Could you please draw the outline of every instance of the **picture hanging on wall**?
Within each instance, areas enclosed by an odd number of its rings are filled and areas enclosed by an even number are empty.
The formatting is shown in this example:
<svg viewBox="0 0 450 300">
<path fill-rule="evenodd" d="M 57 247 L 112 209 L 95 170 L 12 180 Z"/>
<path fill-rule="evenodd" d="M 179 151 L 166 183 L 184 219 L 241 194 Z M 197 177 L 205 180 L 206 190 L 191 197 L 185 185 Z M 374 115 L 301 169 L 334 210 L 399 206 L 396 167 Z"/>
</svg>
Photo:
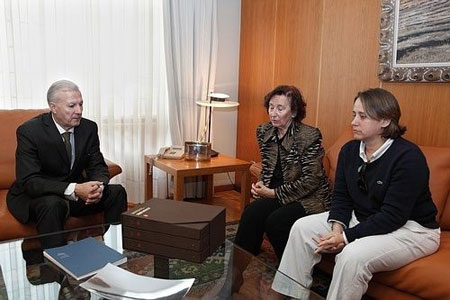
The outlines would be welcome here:
<svg viewBox="0 0 450 300">
<path fill-rule="evenodd" d="M 384 81 L 405 82 L 450 82 L 450 1 L 446 0 L 382 0 L 380 36 L 379 69 L 379 78 Z"/>
</svg>

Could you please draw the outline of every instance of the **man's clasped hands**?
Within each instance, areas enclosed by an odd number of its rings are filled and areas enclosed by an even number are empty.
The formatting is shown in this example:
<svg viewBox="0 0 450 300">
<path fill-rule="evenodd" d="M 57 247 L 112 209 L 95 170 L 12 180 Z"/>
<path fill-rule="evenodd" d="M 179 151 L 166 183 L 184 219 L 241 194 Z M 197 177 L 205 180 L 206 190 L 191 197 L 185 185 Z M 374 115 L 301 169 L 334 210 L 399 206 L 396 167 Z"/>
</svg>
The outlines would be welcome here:
<svg viewBox="0 0 450 300">
<path fill-rule="evenodd" d="M 88 181 L 90 182 L 81 183 L 77 183 L 75 187 L 75 195 L 80 198 L 84 201 L 86 205 L 94 204 L 98 202 L 99 202 L 102 197 L 104 188 L 103 182 L 97 181 Z"/>
</svg>

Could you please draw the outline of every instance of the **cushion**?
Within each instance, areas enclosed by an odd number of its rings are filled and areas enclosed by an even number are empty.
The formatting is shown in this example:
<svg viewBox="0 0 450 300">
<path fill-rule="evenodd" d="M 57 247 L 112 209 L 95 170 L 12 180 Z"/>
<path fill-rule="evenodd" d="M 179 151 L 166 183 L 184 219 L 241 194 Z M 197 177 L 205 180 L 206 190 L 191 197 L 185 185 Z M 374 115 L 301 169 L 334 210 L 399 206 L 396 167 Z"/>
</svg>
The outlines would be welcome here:
<svg viewBox="0 0 450 300">
<path fill-rule="evenodd" d="M 450 232 L 444 230 L 441 234 L 441 242 L 439 250 L 433 254 L 415 261 L 397 270 L 386 272 L 381 272 L 374 275 L 372 281 L 378 283 L 404 291 L 410 294 L 415 295 L 423 299 L 450 299 L 450 291 L 449 286 L 450 270 L 449 266 L 450 258 Z"/>
<path fill-rule="evenodd" d="M 450 192 L 450 148 L 419 146 L 425 155 L 430 172 L 430 188 L 433 200 L 438 209 L 438 215 L 437 217 L 441 226 L 441 229 L 450 230 L 450 198 L 449 200 Z"/>
<path fill-rule="evenodd" d="M 0 119 L 2 123 L 0 131 L 2 137 L 2 141 L 0 144 L 0 189 L 8 189 L 15 180 L 15 154 L 17 142 L 16 133 L 17 128 L 26 121 L 38 115 L 50 111 L 47 109 L 15 109 L 13 110 L 0 110 Z"/>
</svg>

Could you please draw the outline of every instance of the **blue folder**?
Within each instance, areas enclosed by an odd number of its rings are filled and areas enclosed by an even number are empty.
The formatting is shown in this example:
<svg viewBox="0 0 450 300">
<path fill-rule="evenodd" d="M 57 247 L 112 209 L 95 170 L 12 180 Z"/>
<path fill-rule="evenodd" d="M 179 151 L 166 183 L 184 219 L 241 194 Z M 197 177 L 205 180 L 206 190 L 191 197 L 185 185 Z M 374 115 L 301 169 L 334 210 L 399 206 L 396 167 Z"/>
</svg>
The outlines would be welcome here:
<svg viewBox="0 0 450 300">
<path fill-rule="evenodd" d="M 77 280 L 80 280 L 93 275 L 108 263 L 119 265 L 127 261 L 126 257 L 117 251 L 101 243 L 92 237 L 87 238 L 64 246 L 47 249 L 44 252 L 44 256 L 50 261 Z"/>
</svg>

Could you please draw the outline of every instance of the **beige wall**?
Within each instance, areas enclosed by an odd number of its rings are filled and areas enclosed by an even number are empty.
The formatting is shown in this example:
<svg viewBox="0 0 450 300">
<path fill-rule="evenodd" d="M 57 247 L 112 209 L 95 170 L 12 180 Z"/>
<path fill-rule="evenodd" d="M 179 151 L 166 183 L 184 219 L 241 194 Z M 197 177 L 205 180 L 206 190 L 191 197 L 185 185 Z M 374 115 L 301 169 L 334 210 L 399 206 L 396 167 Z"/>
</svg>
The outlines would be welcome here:
<svg viewBox="0 0 450 300">
<path fill-rule="evenodd" d="M 263 96 L 275 86 L 279 84 L 293 84 L 300 88 L 307 101 L 307 116 L 305 123 L 319 127 L 324 137 L 323 142 L 325 148 L 329 147 L 351 120 L 352 100 L 358 91 L 371 87 L 380 87 L 390 90 L 399 100 L 403 115 L 401 121 L 409 128 L 405 137 L 419 144 L 450 147 L 450 130 L 447 119 L 450 114 L 450 84 L 426 83 L 388 83 L 379 81 L 377 76 L 378 68 L 379 29 L 381 0 L 242 0 L 239 87 L 239 100 L 237 146 L 237 157 L 249 160 L 259 160 L 255 134 L 256 126 L 268 119 L 262 103 Z"/>
<path fill-rule="evenodd" d="M 241 0 L 218 0 L 218 59 L 216 68 L 215 87 L 215 92 L 225 93 L 230 95 L 230 100 L 238 102 L 239 51 L 240 21 Z M 212 128 L 212 135 L 213 149 L 221 153 L 232 157 L 236 157 L 236 150 L 237 114 L 239 107 L 225 109 L 215 109 L 214 114 Z M 227 174 L 218 174 L 214 175 L 214 184 L 217 186 L 229 185 L 234 183 L 234 172 Z"/>
</svg>

